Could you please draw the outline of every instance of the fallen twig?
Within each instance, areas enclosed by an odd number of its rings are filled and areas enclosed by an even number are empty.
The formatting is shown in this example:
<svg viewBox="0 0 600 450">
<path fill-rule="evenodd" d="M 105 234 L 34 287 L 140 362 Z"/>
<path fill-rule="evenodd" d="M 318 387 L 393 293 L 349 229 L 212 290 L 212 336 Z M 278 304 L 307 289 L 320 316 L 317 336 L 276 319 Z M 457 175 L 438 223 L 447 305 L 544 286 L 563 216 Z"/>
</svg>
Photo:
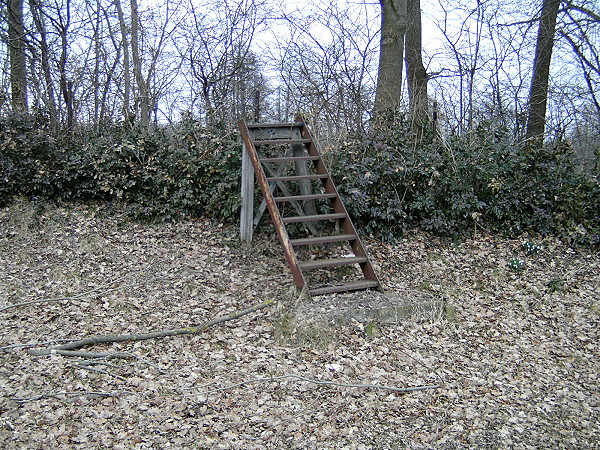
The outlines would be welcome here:
<svg viewBox="0 0 600 450">
<path fill-rule="evenodd" d="M 127 379 L 119 375 L 114 374 L 106 370 L 94 367 L 91 367 L 91 365 L 89 365 L 81 363 L 82 364 L 77 364 L 70 366 L 73 367 L 78 368 L 103 374 L 116 378 L 122 381 L 127 381 Z"/>
<path fill-rule="evenodd" d="M 76 339 L 62 339 L 58 340 L 54 340 L 45 342 L 36 342 L 20 344 L 14 344 L 1 347 L 0 348 L 1 351 L 7 352 L 12 349 L 15 349 L 27 347 L 33 347 L 43 345 L 55 344 L 59 342 L 71 342 L 75 340 Z"/>
<path fill-rule="evenodd" d="M 27 398 L 11 398 L 9 399 L 19 404 L 23 404 L 29 402 L 50 398 L 54 398 L 59 399 L 62 397 L 68 398 L 72 398 L 85 397 L 89 399 L 91 398 L 104 397 L 116 397 L 120 395 L 133 395 L 133 392 L 125 391 L 114 392 L 94 391 L 73 391 L 71 392 L 62 392 L 43 394 L 38 396 Z"/>
<path fill-rule="evenodd" d="M 63 350 L 56 348 L 50 349 L 50 354 L 57 354 L 63 356 L 71 356 L 87 358 L 113 358 L 130 359 L 139 358 L 135 355 L 130 353 L 124 352 L 91 352 L 85 351 Z"/>
<path fill-rule="evenodd" d="M 103 290 L 103 294 L 111 291 L 118 290 L 120 287 L 105 289 L 118 283 L 131 276 L 132 274 L 141 270 L 140 269 L 133 272 L 129 272 L 109 282 L 82 293 L 76 294 L 72 296 L 59 297 L 33 300 L 12 304 L 0 308 L 0 312 L 2 312 L 14 308 L 40 303 L 47 303 L 81 299 L 89 297 L 90 295 L 99 291 Z M 154 261 L 149 263 L 145 269 L 146 269 L 156 263 Z"/>
<path fill-rule="evenodd" d="M 211 327 L 221 323 L 237 319 L 251 313 L 265 308 L 270 305 L 273 301 L 268 301 L 227 316 L 221 316 L 211 320 L 200 326 L 189 327 L 138 334 L 108 335 L 85 338 L 62 345 L 50 348 L 40 349 L 30 349 L 28 353 L 38 356 L 48 355 L 54 353 L 58 353 L 67 350 L 76 350 L 88 346 L 104 343 L 112 343 L 128 341 L 136 341 L 173 336 L 193 334 L 199 334 Z M 75 356 L 83 356 L 81 355 L 72 355 Z"/>
</svg>

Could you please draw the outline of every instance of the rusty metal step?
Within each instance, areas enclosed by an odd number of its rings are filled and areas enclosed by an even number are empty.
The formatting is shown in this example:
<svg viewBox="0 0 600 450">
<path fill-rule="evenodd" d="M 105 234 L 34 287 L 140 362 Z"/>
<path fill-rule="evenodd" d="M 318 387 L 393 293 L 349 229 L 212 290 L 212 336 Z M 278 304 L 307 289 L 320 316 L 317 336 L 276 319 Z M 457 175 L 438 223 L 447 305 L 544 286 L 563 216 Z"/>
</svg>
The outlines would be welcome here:
<svg viewBox="0 0 600 450">
<path fill-rule="evenodd" d="M 274 197 L 275 202 L 283 202 L 300 201 L 307 200 L 328 199 L 337 198 L 337 193 L 325 193 L 323 194 L 297 195 L 289 196 Z"/>
<path fill-rule="evenodd" d="M 309 289 L 308 291 L 310 295 L 320 295 L 332 293 L 353 291 L 358 290 L 371 289 L 379 287 L 379 282 L 372 280 L 359 280 L 341 284 L 342 285 L 326 286 Z"/>
<path fill-rule="evenodd" d="M 282 218 L 283 223 L 285 224 L 303 222 L 324 221 L 326 220 L 343 219 L 348 217 L 345 213 L 332 213 L 328 214 L 306 215 L 287 217 Z"/>
<path fill-rule="evenodd" d="M 328 178 L 328 174 L 315 174 L 313 175 L 303 175 L 287 176 L 267 177 L 267 182 L 284 181 L 292 181 L 311 180 L 315 180 Z"/>
<path fill-rule="evenodd" d="M 310 156 L 299 156 L 293 157 L 295 156 L 285 157 L 274 157 L 260 158 L 258 159 L 262 162 L 279 162 L 302 161 L 317 161 L 321 159 L 320 156 L 312 156 L 308 155 Z"/>
<path fill-rule="evenodd" d="M 347 257 L 324 259 L 319 259 L 301 262 L 299 262 L 299 265 L 302 270 L 310 270 L 322 268 L 326 268 L 344 266 L 363 263 L 367 262 L 369 260 L 365 257 L 359 256 L 353 256 L 351 257 Z"/>
<path fill-rule="evenodd" d="M 283 251 L 291 271 L 294 282 L 299 289 L 307 289 L 310 295 L 317 295 L 381 287 L 361 241 L 351 220 L 347 213 L 310 132 L 302 119 L 298 118 L 292 123 L 273 123 L 247 124 L 240 119 L 239 126 L 245 150 L 246 168 L 252 166 L 257 180 L 263 192 L 264 202 L 270 213 L 274 227 L 282 244 Z M 350 243 L 353 253 L 345 257 L 334 257 L 300 262 L 295 250 L 302 246 L 327 244 L 332 242 Z M 336 273 L 317 273 L 322 269 L 349 266 L 359 266 L 363 279 L 350 282 L 338 278 Z M 322 236 L 312 222 L 339 220 L 340 230 L 338 235 Z M 286 224 L 305 222 L 312 235 L 304 238 L 290 239 Z M 303 272 L 312 270 L 317 279 L 322 279 L 321 275 L 332 276 L 331 286 L 317 286 L 313 288 L 308 284 Z M 284 202 L 289 202 L 298 215 L 290 217 L 282 217 Z M 261 157 L 256 148 L 262 145 L 272 145 L 274 151 L 270 154 Z M 299 192 L 291 190 L 285 182 L 298 182 Z M 329 199 L 329 202 L 321 202 L 316 209 L 311 200 Z M 248 224 L 248 207 L 242 213 L 244 219 L 243 224 Z M 308 180 L 320 180 L 324 186 L 315 187 L 316 183 L 309 183 Z M 241 176 L 247 181 L 251 179 L 246 169 Z M 280 170 L 276 172 L 270 169 L 272 164 L 279 165 Z M 314 164 L 314 172 L 309 171 L 308 164 L 311 160 Z M 285 167 L 293 172 L 281 172 Z M 278 198 L 272 194 L 278 190 Z M 268 178 L 266 171 L 274 176 Z M 245 189 L 246 194 L 250 191 L 250 187 Z M 286 150 L 285 145 L 292 145 Z M 328 206 L 327 210 L 319 209 Z M 317 210 L 323 214 L 316 214 Z"/>
<path fill-rule="evenodd" d="M 293 246 L 316 245 L 320 245 L 324 244 L 337 242 L 352 241 L 357 239 L 357 236 L 352 234 L 343 234 L 339 235 L 323 236 L 305 238 L 291 239 L 290 242 Z"/>
<path fill-rule="evenodd" d="M 270 145 L 297 144 L 301 144 L 303 145 L 308 144 L 312 141 L 309 139 L 287 139 L 283 138 L 281 139 L 275 138 L 273 139 L 268 139 L 254 140 L 253 142 L 255 146 Z"/>
</svg>

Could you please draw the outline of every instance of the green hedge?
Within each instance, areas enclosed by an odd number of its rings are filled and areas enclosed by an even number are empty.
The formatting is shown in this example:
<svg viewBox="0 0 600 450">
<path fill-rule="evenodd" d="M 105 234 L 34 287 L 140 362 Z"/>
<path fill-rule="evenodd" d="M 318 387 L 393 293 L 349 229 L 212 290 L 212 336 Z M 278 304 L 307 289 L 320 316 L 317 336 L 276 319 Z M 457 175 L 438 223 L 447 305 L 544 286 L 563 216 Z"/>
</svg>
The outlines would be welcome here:
<svg viewBox="0 0 600 450">
<path fill-rule="evenodd" d="M 347 207 L 363 232 L 385 239 L 393 239 L 416 227 L 438 235 L 455 236 L 467 234 L 477 228 L 513 236 L 526 232 L 558 235 L 578 242 L 595 245 L 600 244 L 600 188 L 597 180 L 576 171 L 570 147 L 565 143 L 548 146 L 517 147 L 507 134 L 486 125 L 468 136 L 442 143 L 429 141 L 418 145 L 405 124 L 398 120 L 393 126 L 375 127 L 371 136 L 351 139 L 331 152 L 333 175 Z M 123 202 L 133 217 L 145 220 L 174 220 L 182 216 L 210 216 L 229 223 L 237 221 L 240 204 L 239 190 L 241 146 L 237 135 L 217 130 L 208 130 L 189 117 L 174 127 L 158 129 L 146 135 L 114 125 L 105 127 L 100 132 L 91 130 L 54 139 L 43 116 L 13 116 L 0 119 L 0 207 L 16 197 L 89 201 Z"/>
<path fill-rule="evenodd" d="M 508 135 L 491 127 L 482 127 L 469 136 L 444 142 L 432 142 L 415 145 L 405 123 L 397 122 L 394 126 L 378 129 L 369 140 L 360 138 L 349 141 L 333 152 L 333 172 L 348 209 L 364 231 L 382 238 L 394 239 L 415 226 L 439 235 L 452 236 L 466 234 L 478 228 L 513 236 L 528 232 L 559 235 L 583 243 L 598 245 L 600 238 L 600 187 L 597 180 L 580 173 L 575 166 L 571 149 L 565 142 L 552 146 L 516 147 Z"/>
<path fill-rule="evenodd" d="M 85 131 L 65 137 L 60 140 L 54 139 L 47 127 L 44 117 L 14 116 L 0 120 L 0 204 L 5 204 L 17 196 L 46 198 L 51 199 L 120 201 L 128 205 L 128 211 L 139 220 L 171 220 L 183 216 L 209 215 L 224 221 L 236 220 L 240 205 L 239 186 L 241 159 L 241 147 L 235 135 L 205 129 L 192 119 L 184 120 L 174 128 L 158 129 L 146 135 L 134 130 L 126 130 L 118 126 L 110 126 L 98 131 Z"/>
</svg>

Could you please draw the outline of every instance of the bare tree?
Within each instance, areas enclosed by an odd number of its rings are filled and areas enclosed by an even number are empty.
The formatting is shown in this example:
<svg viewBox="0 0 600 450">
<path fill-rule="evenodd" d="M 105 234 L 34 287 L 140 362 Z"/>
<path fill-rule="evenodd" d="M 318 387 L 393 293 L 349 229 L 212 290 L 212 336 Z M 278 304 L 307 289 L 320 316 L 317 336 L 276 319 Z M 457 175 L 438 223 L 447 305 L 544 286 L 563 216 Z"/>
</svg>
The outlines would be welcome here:
<svg viewBox="0 0 600 450">
<path fill-rule="evenodd" d="M 150 101 L 147 83 L 142 71 L 142 63 L 140 47 L 140 38 L 139 34 L 140 22 L 137 0 L 130 0 L 131 14 L 131 47 L 133 63 L 133 70 L 136 83 L 136 106 L 139 107 L 139 124 L 142 131 L 147 132 L 149 126 L 150 112 Z"/>
<path fill-rule="evenodd" d="M 593 38 L 598 36 L 598 30 L 600 27 L 600 12 L 596 12 L 586 7 L 575 5 L 571 2 L 567 3 L 558 33 L 562 39 L 564 39 L 573 52 L 580 68 L 594 108 L 600 117 L 600 100 L 597 93 L 600 86 L 600 50 L 598 40 Z"/>
<path fill-rule="evenodd" d="M 203 114 L 208 125 L 217 125 L 224 117 L 223 111 L 229 108 L 227 101 L 232 98 L 224 94 L 225 90 L 228 94 L 233 83 L 236 79 L 239 85 L 240 78 L 255 61 L 251 48 L 256 33 L 261 25 L 263 19 L 260 13 L 260 4 L 252 0 L 233 0 L 213 4 L 214 8 L 210 14 L 190 3 L 189 8 L 191 23 L 180 36 L 180 51 L 190 72 L 190 87 L 193 93 L 193 102 L 199 99 L 204 109 Z"/>
<path fill-rule="evenodd" d="M 311 9 L 284 13 L 288 31 L 276 37 L 278 53 L 271 58 L 278 61 L 278 70 L 282 85 L 278 91 L 277 101 L 279 120 L 290 120 L 299 113 L 312 122 L 312 131 L 323 144 L 330 144 L 347 136 L 348 132 L 364 132 L 372 109 L 375 80 L 372 75 L 377 67 L 377 55 L 378 35 L 376 21 L 378 17 L 375 10 L 365 3 L 360 10 L 355 4 L 343 6 L 329 2 L 320 2 Z"/>
<path fill-rule="evenodd" d="M 39 50 L 43 83 L 39 83 L 42 88 L 42 99 L 48 111 L 51 126 L 54 131 L 58 130 L 60 122 L 56 104 L 56 93 L 52 73 L 50 48 L 48 40 L 48 33 L 46 28 L 45 13 L 40 0 L 29 0 L 29 7 L 37 35 L 36 43 Z"/>
<path fill-rule="evenodd" d="M 113 0 L 118 14 L 119 26 L 121 37 L 123 64 L 123 90 L 122 113 L 124 120 L 127 120 L 130 113 L 130 94 L 131 90 L 130 67 L 130 61 L 129 36 L 128 29 L 120 0 Z"/>
</svg>

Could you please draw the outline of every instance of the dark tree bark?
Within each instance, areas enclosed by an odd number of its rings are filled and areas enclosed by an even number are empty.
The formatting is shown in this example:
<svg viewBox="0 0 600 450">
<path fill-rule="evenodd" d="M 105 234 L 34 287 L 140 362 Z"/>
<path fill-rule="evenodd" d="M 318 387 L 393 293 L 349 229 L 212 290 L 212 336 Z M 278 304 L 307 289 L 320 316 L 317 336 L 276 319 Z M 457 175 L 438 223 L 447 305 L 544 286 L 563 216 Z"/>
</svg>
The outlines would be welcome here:
<svg viewBox="0 0 600 450">
<path fill-rule="evenodd" d="M 400 105 L 402 93 L 402 75 L 404 60 L 404 39 L 407 27 L 407 0 L 380 0 L 381 10 L 381 31 L 380 52 L 375 104 L 375 113 L 396 108 Z"/>
<path fill-rule="evenodd" d="M 408 86 L 409 106 L 409 118 L 412 124 L 416 128 L 420 128 L 428 121 L 428 105 L 427 84 L 428 80 L 426 70 L 423 64 L 422 55 L 422 36 L 421 17 L 420 0 L 407 0 L 407 13 L 408 21 L 405 39 L 405 55 Z"/>
<path fill-rule="evenodd" d="M 533 72 L 528 104 L 528 114 L 526 136 L 527 139 L 543 139 L 545 128 L 545 120 L 548 92 L 550 64 L 554 43 L 557 16 L 561 0 L 543 0 L 542 8 L 535 53 Z"/>
<path fill-rule="evenodd" d="M 27 86 L 25 48 L 25 40 L 23 18 L 23 0 L 8 0 L 8 6 L 7 10 L 8 18 L 8 29 L 10 64 L 11 99 L 13 111 L 27 112 Z"/>
<path fill-rule="evenodd" d="M 140 20 L 137 0 L 130 0 L 131 10 L 131 46 L 134 74 L 137 88 L 136 103 L 139 107 L 139 124 L 143 133 L 147 133 L 149 127 L 150 115 L 149 97 L 148 86 L 143 74 L 142 62 L 139 45 L 140 44 L 139 35 Z"/>
</svg>

